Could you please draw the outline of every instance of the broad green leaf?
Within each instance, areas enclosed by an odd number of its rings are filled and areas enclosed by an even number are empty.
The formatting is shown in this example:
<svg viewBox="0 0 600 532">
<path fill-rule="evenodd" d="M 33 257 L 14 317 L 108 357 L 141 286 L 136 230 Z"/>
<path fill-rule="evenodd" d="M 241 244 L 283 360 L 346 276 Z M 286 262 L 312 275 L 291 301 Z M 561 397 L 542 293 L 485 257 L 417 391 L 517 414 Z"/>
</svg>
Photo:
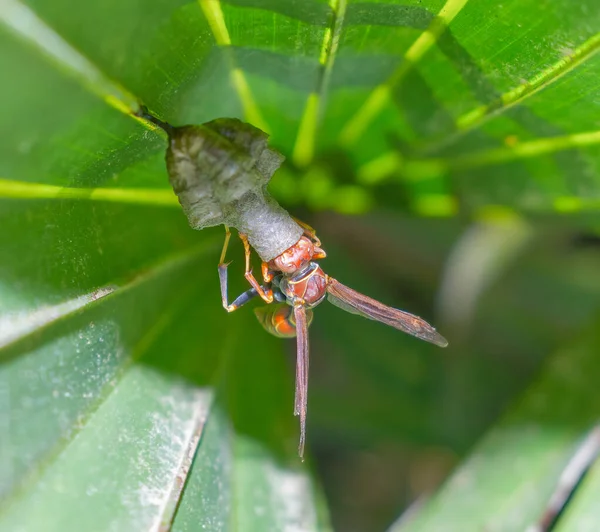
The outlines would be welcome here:
<svg viewBox="0 0 600 532">
<path fill-rule="evenodd" d="M 218 2 L 211 0 L 178 4 L 105 3 L 82 15 L 73 1 L 21 3 L 12 0 L 5 5 L 4 69 L 13 73 L 4 89 L 13 104 L 6 111 L 6 178 L 46 182 L 51 172 L 62 183 L 96 187 L 115 175 L 127 173 L 126 187 L 137 181 L 138 172 L 152 170 L 145 182 L 158 185 L 159 159 L 150 155 L 159 149 L 160 139 L 101 103 L 98 96 L 122 111 L 133 108 L 137 97 L 175 123 L 196 123 L 221 115 L 242 115 L 272 133 L 274 142 L 302 166 L 336 146 L 346 149 L 359 179 L 372 183 L 391 175 L 402 179 L 414 209 L 428 214 L 452 214 L 459 196 L 467 209 L 500 203 L 527 210 L 577 210 L 593 207 L 599 166 L 597 125 L 593 119 L 600 39 L 597 29 L 600 16 L 590 0 L 574 8 L 565 0 L 543 9 L 535 2 L 469 2 L 462 0 L 419 2 L 313 2 L 302 7 L 292 2 Z M 54 101 L 49 113 L 31 76 L 56 89 L 64 103 Z M 83 153 L 103 153 L 111 163 L 89 166 Z M 38 179 L 35 164 L 54 162 Z M 455 199 L 448 195 L 450 180 Z M 80 144 L 75 152 L 66 146 Z"/>
<path fill-rule="evenodd" d="M 261 528 L 260 522 L 277 523 L 282 527 L 301 524 L 306 529 L 320 529 L 310 479 L 300 466 L 295 453 L 297 433 L 291 412 L 293 388 L 275 339 L 257 343 L 243 339 L 255 326 L 253 315 L 243 316 L 230 334 L 217 314 L 209 321 L 199 304 L 205 296 L 206 276 L 212 269 L 203 268 L 205 250 L 175 259 L 135 280 L 130 286 L 120 287 L 85 308 L 68 313 L 47 324 L 36 336 L 26 335 L 6 348 L 3 377 L 10 399 L 9 460 L 13 469 L 4 490 L 14 488 L 0 515 L 1 528 L 36 530 L 153 528 L 170 524 L 197 447 L 203 442 L 196 464 L 208 459 L 212 469 L 229 444 L 232 453 L 222 460 L 226 469 L 238 472 L 226 486 L 221 476 L 212 484 L 201 474 L 202 498 L 229 499 L 229 506 L 218 504 L 192 516 L 191 527 L 218 521 L 234 526 L 233 515 L 242 528 Z M 211 413 L 220 409 L 214 398 L 217 389 L 224 391 L 225 407 L 235 426 L 235 433 L 226 416 Z M 219 428 L 218 441 L 204 440 L 203 430 L 208 417 Z M 296 497 L 304 502 L 300 511 L 283 511 L 280 503 Z M 257 476 L 270 481 L 259 491 L 247 489 Z M 261 360 L 249 360 L 245 350 L 261 347 Z M 196 324 L 203 323 L 213 334 L 207 340 Z M 282 484 L 288 485 L 288 491 L 278 496 Z M 192 473 L 190 487 L 198 481 Z M 247 397 L 254 398 L 248 410 Z M 236 382 L 241 373 L 245 383 Z"/>
<path fill-rule="evenodd" d="M 48 320 L 34 322 L 34 330 L 24 330 L 24 334 L 3 347 L 2 380 L 7 391 L 5 410 L 10 428 L 4 445 L 9 475 L 3 477 L 3 492 L 16 487 L 30 475 L 35 475 L 42 462 L 77 435 L 79 430 L 117 384 L 123 373 L 143 352 L 170 319 L 173 306 L 181 296 L 172 282 L 174 276 L 179 279 L 179 291 L 186 286 L 185 272 L 193 271 L 195 262 L 186 257 L 177 261 L 172 261 L 124 287 L 118 288 L 82 308 L 66 309 L 66 312 L 53 314 L 51 307 L 44 310 Z"/>
<path fill-rule="evenodd" d="M 105 1 L 88 5 L 72 0 L 4 0 L 0 5 L 0 137 L 0 376 L 3 390 L 2 494 L 0 523 L 10 529 L 146 529 L 328 529 L 317 480 L 294 457 L 297 431 L 291 413 L 291 366 L 282 355 L 294 347 L 265 335 L 250 312 L 227 316 L 220 308 L 215 264 L 218 259 L 220 230 L 191 232 L 168 185 L 164 164 L 165 135 L 132 116 L 140 100 L 162 118 L 177 125 L 238 116 L 269 132 L 274 145 L 286 154 L 289 163 L 273 180 L 272 192 L 283 202 L 301 209 L 359 213 L 378 208 L 373 219 L 320 218 L 317 228 L 330 254 L 327 272 L 387 302 L 433 318 L 432 307 L 446 258 L 473 218 L 485 220 L 532 213 L 569 213 L 563 220 L 536 219 L 532 247 L 497 271 L 497 282 L 481 292 L 471 336 L 442 353 L 335 309 L 319 308 L 313 328 L 310 431 L 315 442 L 375 447 L 385 441 L 444 446 L 461 455 L 528 381 L 549 352 L 586 351 L 596 345 L 592 334 L 573 341 L 598 311 L 597 259 L 566 245 L 560 233 L 597 235 L 600 173 L 598 81 L 600 69 L 600 13 L 594 0 L 556 2 L 468 0 L 289 0 Z M 543 440 L 522 436 L 537 461 L 531 481 L 554 478 L 580 430 Z M 584 519 L 595 489 L 592 473 L 582 497 L 564 519 Z M 595 392 L 586 386 L 553 390 L 548 404 L 567 394 L 591 402 Z M 503 492 L 503 480 L 499 480 L 480 508 L 491 508 Z M 498 453 L 510 462 L 513 441 L 500 440 Z M 455 220 L 405 220 L 405 212 Z M 543 504 L 541 491 L 526 516 Z M 230 250 L 241 270 L 240 248 Z M 328 483 L 326 459 L 319 463 Z M 246 287 L 238 278 L 231 291 Z M 586 375 L 597 382 L 594 366 Z"/>
<path fill-rule="evenodd" d="M 81 528 L 93 530 L 110 529 L 156 528 L 163 521 L 168 521 L 175 505 L 170 499 L 180 491 L 188 453 L 193 452 L 201 422 L 207 416 L 210 405 L 210 393 L 203 393 L 190 386 L 140 366 L 136 366 L 127 372 L 109 396 L 73 440 L 45 470 L 25 496 L 16 499 L 2 516 L 2 527 L 8 530 L 67 530 Z"/>
</svg>

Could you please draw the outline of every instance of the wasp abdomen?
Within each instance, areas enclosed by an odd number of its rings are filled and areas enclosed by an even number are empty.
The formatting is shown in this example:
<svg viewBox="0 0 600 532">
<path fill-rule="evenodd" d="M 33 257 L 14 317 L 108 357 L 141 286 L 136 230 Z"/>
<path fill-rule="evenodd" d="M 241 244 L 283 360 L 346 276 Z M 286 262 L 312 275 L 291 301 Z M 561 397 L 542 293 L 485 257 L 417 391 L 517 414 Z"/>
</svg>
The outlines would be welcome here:
<svg viewBox="0 0 600 532">
<path fill-rule="evenodd" d="M 286 304 L 281 304 L 277 305 L 272 305 L 265 307 L 261 307 L 254 309 L 255 314 L 266 331 L 278 337 L 287 338 L 292 338 L 296 337 L 296 326 L 293 307 Z M 311 310 L 306 310 L 308 326 L 312 322 L 313 314 Z"/>
</svg>

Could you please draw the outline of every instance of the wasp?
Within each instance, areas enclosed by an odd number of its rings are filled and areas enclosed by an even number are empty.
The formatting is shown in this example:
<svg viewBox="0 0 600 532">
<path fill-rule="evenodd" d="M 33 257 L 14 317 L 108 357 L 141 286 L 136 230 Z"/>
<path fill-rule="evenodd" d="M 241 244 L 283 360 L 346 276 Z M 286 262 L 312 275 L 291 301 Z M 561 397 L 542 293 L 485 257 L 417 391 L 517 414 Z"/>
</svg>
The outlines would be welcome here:
<svg viewBox="0 0 600 532">
<path fill-rule="evenodd" d="M 294 414 L 300 418 L 299 456 L 303 457 L 305 448 L 309 359 L 308 329 L 313 317 L 312 309 L 328 298 L 333 304 L 349 312 L 386 324 L 423 340 L 445 348 L 447 342 L 433 327 L 419 317 L 385 305 L 344 285 L 324 272 L 316 261 L 327 257 L 314 229 L 289 215 L 268 193 L 266 185 L 285 157 L 267 144 L 268 135 L 256 127 L 234 118 L 219 118 L 198 126 L 193 125 L 175 127 L 151 114 L 145 106 L 141 105 L 136 116 L 154 124 L 166 132 L 169 140 L 166 157 L 169 179 L 192 228 L 197 229 L 223 224 L 227 230 L 218 268 L 222 305 L 230 313 L 258 296 L 270 306 L 254 310 L 266 331 L 280 337 L 297 338 L 297 351 Z M 228 265 L 225 261 L 231 234 L 230 227 L 236 228 L 243 243 L 245 256 L 245 276 L 251 287 L 230 303 L 228 299 Z M 251 249 L 256 251 L 261 259 L 262 284 L 253 276 L 251 265 Z"/>
<path fill-rule="evenodd" d="M 335 305 L 347 311 L 388 325 L 418 338 L 445 348 L 449 343 L 432 326 L 418 316 L 385 305 L 346 286 L 325 273 L 316 261 L 327 257 L 314 230 L 302 222 L 298 222 L 303 227 L 304 233 L 297 242 L 278 256 L 261 264 L 262 284 L 254 277 L 251 267 L 251 247 L 246 236 L 240 233 L 245 253 L 245 276 L 251 287 L 229 304 L 227 264 L 225 259 L 231 233 L 228 227 L 218 269 L 219 275 L 222 304 L 226 311 L 232 312 L 258 296 L 271 306 L 256 308 L 255 313 L 259 321 L 268 332 L 276 336 L 286 338 L 297 338 L 296 374 L 294 414 L 300 418 L 300 437 L 298 452 L 302 459 L 305 449 L 309 363 L 309 349 L 308 328 L 313 318 L 312 309 L 327 299 Z"/>
</svg>

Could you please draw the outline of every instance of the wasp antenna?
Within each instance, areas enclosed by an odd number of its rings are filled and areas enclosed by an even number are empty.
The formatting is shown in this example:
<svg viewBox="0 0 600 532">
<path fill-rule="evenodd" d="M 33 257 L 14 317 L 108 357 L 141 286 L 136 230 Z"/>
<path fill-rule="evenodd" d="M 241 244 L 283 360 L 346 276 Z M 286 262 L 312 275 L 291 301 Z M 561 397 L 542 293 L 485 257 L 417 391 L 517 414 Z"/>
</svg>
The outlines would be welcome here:
<svg viewBox="0 0 600 532">
<path fill-rule="evenodd" d="M 146 120 L 156 125 L 165 131 L 170 138 L 172 136 L 175 128 L 167 122 L 161 120 L 157 117 L 150 113 L 148 109 L 144 104 L 140 104 L 138 111 L 134 115 L 138 117 Z"/>
</svg>

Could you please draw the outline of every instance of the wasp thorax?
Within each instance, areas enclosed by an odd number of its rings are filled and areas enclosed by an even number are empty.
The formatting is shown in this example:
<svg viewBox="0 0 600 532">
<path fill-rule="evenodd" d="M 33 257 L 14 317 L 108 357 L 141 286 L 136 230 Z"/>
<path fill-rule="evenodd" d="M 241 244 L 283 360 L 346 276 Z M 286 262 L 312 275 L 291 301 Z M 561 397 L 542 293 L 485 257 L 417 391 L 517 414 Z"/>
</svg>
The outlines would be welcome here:
<svg viewBox="0 0 600 532">
<path fill-rule="evenodd" d="M 304 293 L 303 298 L 305 302 L 309 307 L 314 306 L 322 302 L 326 294 L 327 283 L 327 279 L 326 275 L 320 267 L 317 267 L 314 272 L 306 281 L 303 287 L 304 289 Z M 302 288 L 302 282 L 298 288 Z"/>
<path fill-rule="evenodd" d="M 322 302 L 326 295 L 327 283 L 327 276 L 319 266 L 315 262 L 311 262 L 305 269 L 290 276 L 287 276 L 282 279 L 279 285 L 289 304 L 300 300 L 309 308 L 313 307 Z"/>
<path fill-rule="evenodd" d="M 281 254 L 269 262 L 270 269 L 289 274 L 293 273 L 306 267 L 313 257 L 315 250 L 315 245 L 306 237 L 304 236 L 299 239 L 299 241 Z"/>
</svg>

